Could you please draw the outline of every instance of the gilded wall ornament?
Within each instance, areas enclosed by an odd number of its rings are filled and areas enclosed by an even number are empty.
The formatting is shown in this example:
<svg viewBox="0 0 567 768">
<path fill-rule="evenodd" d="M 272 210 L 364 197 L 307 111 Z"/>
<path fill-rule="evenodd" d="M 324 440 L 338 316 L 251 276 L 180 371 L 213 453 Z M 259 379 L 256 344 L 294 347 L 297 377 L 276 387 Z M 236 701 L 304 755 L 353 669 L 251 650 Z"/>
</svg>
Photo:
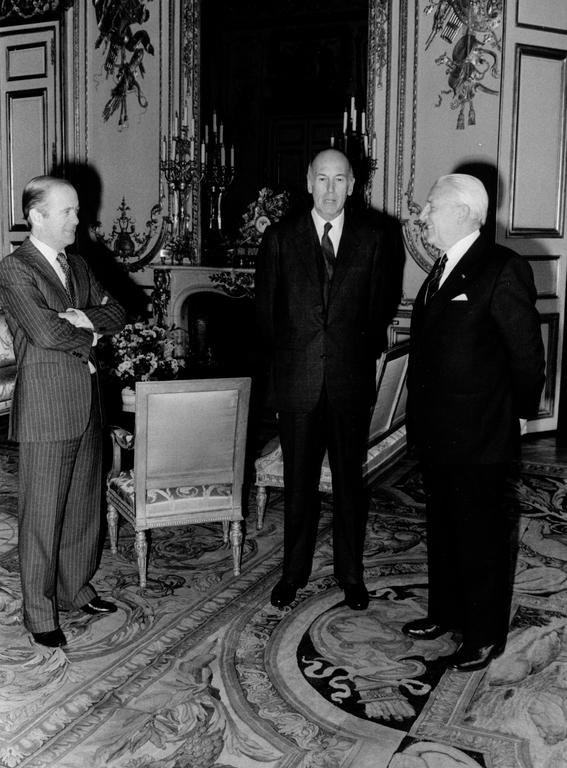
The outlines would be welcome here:
<svg viewBox="0 0 567 768">
<path fill-rule="evenodd" d="M 499 85 L 498 53 L 501 47 L 497 32 L 502 22 L 502 0 L 431 0 L 424 10 L 425 14 L 433 14 L 433 25 L 425 46 L 427 50 L 437 36 L 452 44 L 459 35 L 450 53 L 445 52 L 434 60 L 436 64 L 445 67 L 449 89 L 440 92 L 436 106 L 441 106 L 444 96 L 449 96 L 451 110 L 458 110 L 456 129 L 461 130 L 476 124 L 476 113 L 474 100 L 478 92 L 493 95 L 498 95 L 498 88 L 490 86 Z"/>
<path fill-rule="evenodd" d="M 111 91 L 111 96 L 103 111 L 103 119 L 107 121 L 119 109 L 119 127 L 125 127 L 128 123 L 127 100 L 128 93 L 134 93 L 140 106 L 145 109 L 148 103 L 143 93 L 139 82 L 145 73 L 143 61 L 145 53 L 153 55 L 154 49 L 145 30 L 132 31 L 131 24 L 141 25 L 146 22 L 150 15 L 144 0 L 93 0 L 99 31 L 99 35 L 95 43 L 95 49 L 104 46 L 105 57 L 104 68 L 106 76 L 114 78 L 115 84 Z"/>
</svg>

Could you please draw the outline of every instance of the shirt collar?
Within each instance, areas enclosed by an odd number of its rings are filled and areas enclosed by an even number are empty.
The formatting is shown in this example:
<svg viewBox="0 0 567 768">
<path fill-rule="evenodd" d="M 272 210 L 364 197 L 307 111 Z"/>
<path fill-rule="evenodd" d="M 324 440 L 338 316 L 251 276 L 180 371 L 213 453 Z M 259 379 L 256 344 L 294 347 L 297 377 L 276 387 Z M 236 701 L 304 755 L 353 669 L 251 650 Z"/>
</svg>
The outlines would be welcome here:
<svg viewBox="0 0 567 768">
<path fill-rule="evenodd" d="M 466 252 L 477 239 L 480 235 L 480 230 L 475 230 L 475 231 L 466 236 L 450 247 L 447 251 L 447 260 L 449 264 L 455 264 Z"/>
<path fill-rule="evenodd" d="M 332 225 L 332 229 L 330 231 L 330 236 L 332 240 L 339 240 L 343 230 L 345 215 L 344 208 L 339 215 L 331 221 Z M 311 213 L 320 241 L 324 233 L 324 227 L 327 221 L 320 216 L 313 207 Z"/>
<path fill-rule="evenodd" d="M 41 252 L 43 256 L 47 259 L 51 266 L 58 265 L 57 258 L 58 251 L 57 251 L 40 240 L 32 234 L 30 234 L 29 237 L 31 243 Z"/>
</svg>

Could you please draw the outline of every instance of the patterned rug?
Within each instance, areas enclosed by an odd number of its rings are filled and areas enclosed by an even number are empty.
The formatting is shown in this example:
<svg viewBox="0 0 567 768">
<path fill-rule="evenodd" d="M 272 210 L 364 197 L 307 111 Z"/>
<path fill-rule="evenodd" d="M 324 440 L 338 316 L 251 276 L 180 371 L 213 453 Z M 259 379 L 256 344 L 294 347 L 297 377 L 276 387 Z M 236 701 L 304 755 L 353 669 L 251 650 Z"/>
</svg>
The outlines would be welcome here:
<svg viewBox="0 0 567 768">
<path fill-rule="evenodd" d="M 16 542 L 15 506 L 17 453 L 5 445 L 0 452 L 0 768 L 377 768 L 558 768 L 567 764 L 567 567 L 566 472 L 559 466 L 526 465 L 510 489 L 510 501 L 521 510 L 514 615 L 506 652 L 485 671 L 469 674 L 448 671 L 439 659 L 455 650 L 458 639 L 448 634 L 428 643 L 411 640 L 400 633 L 404 622 L 427 610 L 423 502 L 419 473 L 412 464 L 403 462 L 373 488 L 365 558 L 366 580 L 372 596 L 368 612 L 354 613 L 345 606 L 332 574 L 329 503 L 325 500 L 312 579 L 291 607 L 279 612 L 268 600 L 282 564 L 282 497 L 272 494 L 263 531 L 256 532 L 252 513 L 248 518 L 241 577 L 232 577 L 230 551 L 223 546 L 221 526 L 197 526 L 153 532 L 147 591 L 139 593 L 133 531 L 122 523 L 117 558 L 105 547 L 94 584 L 99 593 L 116 601 L 120 611 L 106 618 L 66 613 L 61 624 L 69 642 L 64 651 L 35 646 L 22 626 Z"/>
</svg>

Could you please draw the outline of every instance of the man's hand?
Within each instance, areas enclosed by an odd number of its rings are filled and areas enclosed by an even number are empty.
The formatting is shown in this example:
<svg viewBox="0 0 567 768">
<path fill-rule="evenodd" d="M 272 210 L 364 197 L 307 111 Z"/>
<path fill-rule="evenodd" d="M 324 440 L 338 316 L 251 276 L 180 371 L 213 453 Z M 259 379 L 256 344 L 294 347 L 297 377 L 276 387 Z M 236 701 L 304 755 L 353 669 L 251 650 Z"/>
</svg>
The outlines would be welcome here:
<svg viewBox="0 0 567 768">
<path fill-rule="evenodd" d="M 69 308 L 64 312 L 58 313 L 59 317 L 66 320 L 75 327 L 93 331 L 93 336 L 92 347 L 96 346 L 101 335 L 94 331 L 94 327 L 92 323 L 83 311 L 75 308 Z M 103 299 L 103 304 L 106 303 Z"/>
</svg>

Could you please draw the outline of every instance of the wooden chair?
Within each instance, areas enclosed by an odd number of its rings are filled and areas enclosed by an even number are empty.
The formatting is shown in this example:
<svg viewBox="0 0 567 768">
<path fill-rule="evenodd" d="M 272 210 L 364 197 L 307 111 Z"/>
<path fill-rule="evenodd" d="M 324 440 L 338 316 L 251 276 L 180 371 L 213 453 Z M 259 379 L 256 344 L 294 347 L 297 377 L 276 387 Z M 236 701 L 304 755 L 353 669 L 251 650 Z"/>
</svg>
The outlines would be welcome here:
<svg viewBox="0 0 567 768">
<path fill-rule="evenodd" d="M 376 375 L 377 396 L 370 423 L 367 454 L 363 467 L 363 475 L 367 485 L 391 465 L 404 452 L 406 444 L 406 434 L 404 425 L 407 394 L 406 384 L 409 343 L 403 342 L 386 350 L 377 362 Z M 274 438 L 266 444 L 255 464 L 257 529 L 262 529 L 269 487 L 284 488 L 282 450 L 278 438 Z M 319 491 L 332 494 L 332 479 L 327 455 L 325 455 L 320 476 Z"/>
<path fill-rule="evenodd" d="M 136 383 L 135 437 L 125 429 L 112 427 L 113 449 L 113 465 L 107 480 L 107 517 L 112 554 L 117 554 L 118 515 L 125 517 L 134 526 L 140 585 L 142 589 L 146 587 L 147 549 L 146 530 L 154 528 L 222 521 L 224 543 L 229 543 L 229 525 L 235 575 L 239 575 L 242 543 L 242 489 L 251 381 L 248 377 L 178 381 L 144 382 Z M 133 470 L 124 470 L 121 466 L 124 449 L 134 449 Z"/>
</svg>

